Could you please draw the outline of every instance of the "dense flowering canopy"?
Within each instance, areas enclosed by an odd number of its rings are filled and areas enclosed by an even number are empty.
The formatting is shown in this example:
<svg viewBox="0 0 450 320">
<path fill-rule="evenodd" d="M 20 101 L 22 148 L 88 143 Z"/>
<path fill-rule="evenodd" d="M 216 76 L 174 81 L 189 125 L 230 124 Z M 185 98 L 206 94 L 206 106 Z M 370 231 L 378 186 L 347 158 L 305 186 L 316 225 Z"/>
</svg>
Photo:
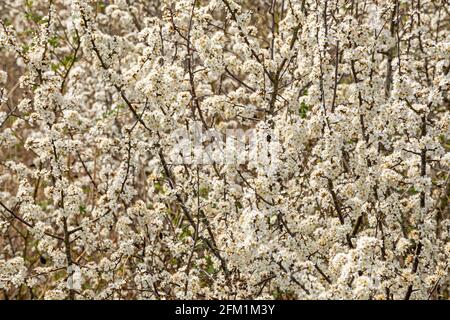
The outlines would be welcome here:
<svg viewBox="0 0 450 320">
<path fill-rule="evenodd" d="M 221 299 L 448 299 L 450 160 L 449 97 L 450 9 L 446 0 L 92 0 L 3 0 L 0 5 L 0 298 L 17 299 Z"/>
</svg>

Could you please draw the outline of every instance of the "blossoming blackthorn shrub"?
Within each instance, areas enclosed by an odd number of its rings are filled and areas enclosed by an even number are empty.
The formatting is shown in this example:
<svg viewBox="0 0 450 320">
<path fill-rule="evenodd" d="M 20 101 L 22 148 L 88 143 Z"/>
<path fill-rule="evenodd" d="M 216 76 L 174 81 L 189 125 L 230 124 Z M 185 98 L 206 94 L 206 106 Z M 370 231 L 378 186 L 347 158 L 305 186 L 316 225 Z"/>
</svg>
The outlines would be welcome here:
<svg viewBox="0 0 450 320">
<path fill-rule="evenodd" d="M 0 2 L 0 298 L 10 299 L 448 299 L 450 161 L 449 115 L 450 25 L 448 1 L 440 0 L 105 0 L 5 0 Z M 232 129 L 252 133 L 239 142 L 226 132 Z M 202 137 L 190 144 L 194 126 Z M 207 149 L 220 141 L 225 147 Z"/>
</svg>

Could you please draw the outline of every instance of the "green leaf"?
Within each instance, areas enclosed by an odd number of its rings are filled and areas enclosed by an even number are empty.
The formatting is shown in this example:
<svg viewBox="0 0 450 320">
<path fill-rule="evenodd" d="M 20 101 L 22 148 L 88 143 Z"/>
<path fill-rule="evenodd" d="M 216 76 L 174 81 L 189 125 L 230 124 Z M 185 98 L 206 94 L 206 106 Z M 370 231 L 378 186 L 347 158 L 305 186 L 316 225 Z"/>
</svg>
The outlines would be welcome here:
<svg viewBox="0 0 450 320">
<path fill-rule="evenodd" d="M 48 41 L 49 44 L 53 47 L 58 47 L 59 45 L 59 38 L 56 36 L 52 36 L 54 37 L 51 37 Z"/>
<path fill-rule="evenodd" d="M 420 192 L 416 190 L 414 186 L 412 187 L 408 190 L 408 194 L 410 195 L 414 195 Z"/>
<path fill-rule="evenodd" d="M 75 58 L 73 55 L 67 55 L 69 56 L 65 56 L 62 60 L 62 62 L 63 66 L 67 68 L 68 67 L 74 62 Z"/>
<path fill-rule="evenodd" d="M 302 101 L 300 105 L 299 111 L 300 117 L 304 119 L 305 117 L 306 119 L 307 113 L 308 112 L 310 108 L 307 104 Z"/>
<path fill-rule="evenodd" d="M 59 68 L 59 64 L 52 63 L 50 66 L 51 70 L 54 72 L 56 72 Z"/>
<path fill-rule="evenodd" d="M 214 274 L 216 271 L 213 264 L 212 260 L 210 256 L 206 256 L 205 258 L 206 262 L 206 271 L 210 274 Z"/>
<path fill-rule="evenodd" d="M 38 24 L 46 22 L 45 20 L 44 22 L 44 17 L 32 12 L 26 12 L 25 15 L 27 20 L 30 20 Z"/>
<path fill-rule="evenodd" d="M 86 212 L 86 207 L 84 205 L 80 205 L 79 208 L 79 210 L 81 214 L 85 214 Z"/>
<path fill-rule="evenodd" d="M 207 199 L 208 198 L 209 190 L 207 187 L 203 187 L 199 189 L 199 193 L 200 197 Z"/>
</svg>

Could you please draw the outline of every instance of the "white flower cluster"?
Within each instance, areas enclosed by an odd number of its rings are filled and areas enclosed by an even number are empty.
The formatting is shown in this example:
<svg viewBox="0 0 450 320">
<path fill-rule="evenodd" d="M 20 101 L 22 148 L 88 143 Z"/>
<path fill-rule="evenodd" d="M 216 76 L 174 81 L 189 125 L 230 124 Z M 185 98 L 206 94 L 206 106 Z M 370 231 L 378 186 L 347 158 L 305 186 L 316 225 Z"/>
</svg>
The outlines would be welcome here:
<svg viewBox="0 0 450 320">
<path fill-rule="evenodd" d="M 0 1 L 0 295 L 0 299 L 449 299 L 450 220 L 450 125 L 449 101 L 450 67 L 449 14 L 446 1 L 244 0 L 126 0 L 56 0 L 50 1 Z"/>
</svg>

